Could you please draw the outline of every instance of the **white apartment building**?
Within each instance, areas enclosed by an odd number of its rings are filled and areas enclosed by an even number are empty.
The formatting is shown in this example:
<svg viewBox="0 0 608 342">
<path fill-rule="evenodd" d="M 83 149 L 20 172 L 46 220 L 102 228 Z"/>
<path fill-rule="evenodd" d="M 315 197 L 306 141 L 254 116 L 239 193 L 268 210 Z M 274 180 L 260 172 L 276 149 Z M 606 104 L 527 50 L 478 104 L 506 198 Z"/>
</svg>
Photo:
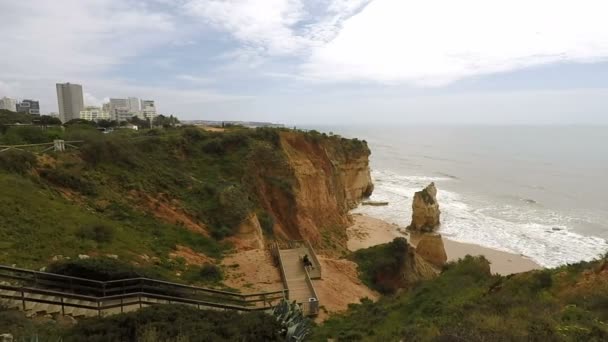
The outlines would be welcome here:
<svg viewBox="0 0 608 342">
<path fill-rule="evenodd" d="M 148 119 L 153 120 L 157 115 L 155 104 L 153 100 L 142 100 L 141 103 L 141 115 L 142 119 Z"/>
<path fill-rule="evenodd" d="M 109 113 L 101 108 L 92 106 L 87 106 L 84 110 L 80 111 L 80 119 L 88 120 L 90 121 L 107 120 L 111 120 L 110 113 Z"/>
<path fill-rule="evenodd" d="M 16 107 L 17 103 L 16 99 L 9 98 L 7 97 L 2 97 L 4 98 L 0 99 L 0 109 L 8 110 L 11 111 L 16 112 Z"/>
<path fill-rule="evenodd" d="M 140 101 L 138 98 L 134 97 L 130 97 L 128 98 L 127 99 L 128 109 L 133 113 L 138 113 L 140 110 L 141 109 L 140 105 Z"/>
</svg>

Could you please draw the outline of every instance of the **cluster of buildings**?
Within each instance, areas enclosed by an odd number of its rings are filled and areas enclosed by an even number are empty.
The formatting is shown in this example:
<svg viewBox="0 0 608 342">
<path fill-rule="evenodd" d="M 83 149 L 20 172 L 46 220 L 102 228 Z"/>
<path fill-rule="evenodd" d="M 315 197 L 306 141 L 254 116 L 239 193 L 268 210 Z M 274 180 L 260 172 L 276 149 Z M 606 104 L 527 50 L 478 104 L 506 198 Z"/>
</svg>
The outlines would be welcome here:
<svg viewBox="0 0 608 342">
<path fill-rule="evenodd" d="M 0 98 L 0 109 L 10 110 L 16 112 L 24 112 L 28 114 L 36 115 L 40 115 L 40 108 L 39 101 L 29 99 L 25 99 L 21 101 L 17 101 L 16 99 L 6 97 Z"/>
<path fill-rule="evenodd" d="M 152 121 L 158 114 L 153 100 L 141 100 L 135 97 L 121 98 L 112 98 L 100 107 L 85 105 L 82 86 L 78 84 L 66 83 L 58 83 L 56 86 L 59 113 L 53 113 L 63 122 L 67 122 L 74 119 L 82 119 L 91 121 L 106 120 L 115 120 L 119 122 L 126 121 L 135 117 L 144 120 L 148 120 Z M 33 115 L 40 115 L 40 106 L 38 101 L 27 99 L 20 101 L 6 97 L 0 98 L 0 109 L 4 109 L 16 112 L 23 112 Z"/>
<path fill-rule="evenodd" d="M 135 117 L 144 120 L 148 120 L 152 121 L 157 115 L 155 104 L 153 100 L 141 100 L 135 97 L 123 98 L 112 98 L 101 107 L 89 106 L 84 106 L 83 91 L 81 85 L 69 83 L 56 84 L 59 110 L 59 117 L 62 122 L 66 122 L 75 119 L 82 119 L 91 121 L 106 120 L 115 120 L 119 122 L 126 121 Z"/>
</svg>

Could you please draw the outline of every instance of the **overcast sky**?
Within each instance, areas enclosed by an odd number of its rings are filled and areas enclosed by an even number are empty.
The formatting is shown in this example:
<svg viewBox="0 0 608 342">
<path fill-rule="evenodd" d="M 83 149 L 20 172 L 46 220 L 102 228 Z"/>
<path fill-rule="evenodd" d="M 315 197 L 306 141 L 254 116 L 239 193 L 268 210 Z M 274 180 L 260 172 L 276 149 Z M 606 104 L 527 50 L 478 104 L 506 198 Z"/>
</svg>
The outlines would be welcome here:
<svg viewBox="0 0 608 342">
<path fill-rule="evenodd" d="M 608 123 L 608 0 L 593 0 L 213 0 L 0 0 L 0 96 L 40 99 L 43 112 L 57 111 L 55 82 L 82 83 L 87 105 L 100 105 L 106 98 L 132 96 L 156 100 L 160 112 L 178 115 L 181 119 L 262 120 L 293 124 L 344 123 L 477 123 L 481 124 Z"/>
</svg>

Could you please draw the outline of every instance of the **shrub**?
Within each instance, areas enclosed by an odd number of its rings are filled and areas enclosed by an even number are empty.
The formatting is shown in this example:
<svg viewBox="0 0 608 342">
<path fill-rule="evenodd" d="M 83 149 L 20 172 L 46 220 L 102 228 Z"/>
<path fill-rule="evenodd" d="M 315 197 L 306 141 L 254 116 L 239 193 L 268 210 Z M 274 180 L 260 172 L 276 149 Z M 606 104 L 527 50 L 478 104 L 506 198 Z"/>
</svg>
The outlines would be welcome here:
<svg viewBox="0 0 608 342">
<path fill-rule="evenodd" d="M 222 155 L 225 153 L 225 149 L 220 139 L 216 138 L 214 138 L 205 142 L 202 147 L 202 150 L 206 153 L 218 155 Z"/>
<path fill-rule="evenodd" d="M 96 195 L 96 190 L 94 184 L 82 178 L 74 172 L 71 172 L 65 169 L 58 167 L 60 168 L 52 168 L 44 169 L 40 170 L 40 175 L 47 180 L 55 185 L 71 189 L 81 193 L 85 195 Z"/>
<path fill-rule="evenodd" d="M 34 144 L 51 142 L 54 138 L 58 138 L 54 131 L 47 131 L 37 126 L 23 126 L 21 127 L 12 127 L 8 128 L 8 129 L 3 137 L 3 141 L 8 144 Z"/>
<path fill-rule="evenodd" d="M 375 246 L 355 252 L 353 256 L 359 267 L 360 275 L 364 282 L 375 289 L 383 293 L 391 293 L 395 292 L 399 284 L 394 284 L 390 280 L 398 276 L 401 272 L 409 255 L 409 244 L 405 238 L 397 238 L 389 243 Z"/>
<path fill-rule="evenodd" d="M 47 268 L 47 272 L 69 276 L 78 277 L 102 281 L 106 281 L 140 277 L 147 277 L 154 278 L 159 277 L 157 273 L 141 269 L 123 261 L 104 257 L 99 258 L 92 258 L 86 259 L 70 260 L 54 263 Z"/>
<path fill-rule="evenodd" d="M 251 203 L 246 192 L 241 187 L 234 185 L 224 188 L 219 194 L 219 209 L 216 218 L 232 230 L 236 228 L 243 220 L 245 220 L 251 211 Z"/>
<path fill-rule="evenodd" d="M 94 166 L 103 163 L 116 164 L 120 164 L 123 166 L 131 167 L 136 166 L 136 159 L 132 147 L 132 143 L 126 139 L 117 135 L 110 137 L 103 136 L 87 140 L 85 144 L 81 148 L 81 156 L 86 162 Z"/>
<path fill-rule="evenodd" d="M 81 321 L 68 332 L 65 337 L 65 342 L 76 341 L 100 342 L 105 341 L 142 341 L 146 337 L 156 341 L 282 341 L 280 334 L 281 325 L 271 316 L 261 312 L 247 313 L 240 313 L 233 311 L 199 310 L 190 306 L 176 305 L 159 305 L 141 309 L 135 312 L 111 316 L 104 318 L 94 318 Z"/>
<path fill-rule="evenodd" d="M 7 150 L 9 151 L 0 152 L 0 169 L 2 169 L 10 172 L 23 174 L 33 168 L 37 165 L 37 159 L 35 155 L 29 152 L 22 151 L 18 150 Z"/>
<path fill-rule="evenodd" d="M 90 225 L 84 226 L 79 229 L 76 234 L 79 238 L 91 240 L 95 241 L 99 243 L 108 243 L 112 241 L 114 237 L 114 228 L 110 226 L 106 226 L 101 224 Z"/>
<path fill-rule="evenodd" d="M 213 264 L 207 263 L 200 267 L 195 267 L 190 269 L 184 276 L 185 279 L 192 282 L 215 283 L 220 283 L 223 279 L 223 273 L 220 267 Z"/>
<path fill-rule="evenodd" d="M 259 213 L 258 218 L 261 227 L 264 233 L 270 236 L 273 236 L 274 234 L 273 228 L 275 223 L 273 218 L 267 211 L 263 211 Z"/>
</svg>

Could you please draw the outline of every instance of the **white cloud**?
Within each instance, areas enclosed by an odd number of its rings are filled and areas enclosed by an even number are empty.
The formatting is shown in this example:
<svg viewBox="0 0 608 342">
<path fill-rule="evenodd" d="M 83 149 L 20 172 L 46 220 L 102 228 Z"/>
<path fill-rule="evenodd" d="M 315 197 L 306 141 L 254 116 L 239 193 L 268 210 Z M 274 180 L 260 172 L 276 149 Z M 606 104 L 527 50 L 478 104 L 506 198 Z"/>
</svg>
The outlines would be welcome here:
<svg viewBox="0 0 608 342">
<path fill-rule="evenodd" d="M 596 61 L 608 57 L 608 26 L 605 22 L 605 15 L 608 11 L 608 3 L 601 0 L 578 2 L 567 0 L 504 1 L 476 0 L 445 1 L 437 0 L 411 1 L 393 0 L 377 0 L 368 5 L 364 10 L 345 21 L 339 34 L 329 43 L 315 47 L 310 58 L 302 68 L 304 74 L 321 80 L 344 81 L 361 80 L 388 83 L 411 83 L 419 85 L 442 85 L 465 77 L 507 71 L 560 61 L 579 62 Z"/>
<path fill-rule="evenodd" d="M 238 49 L 239 54 L 271 55 L 269 56 L 306 53 L 313 47 L 332 39 L 339 31 L 340 26 L 343 21 L 363 8 L 370 0 L 314 0 L 310 1 L 296 0 L 190 0 L 184 7 L 186 13 L 200 18 L 215 28 L 229 32 L 240 42 L 245 44 L 245 48 Z"/>
<path fill-rule="evenodd" d="M 198 76 L 186 74 L 181 74 L 176 76 L 176 79 L 193 83 L 198 84 L 207 84 L 213 82 L 212 78 Z"/>
<path fill-rule="evenodd" d="M 165 14 L 134 7 L 132 3 L 118 0 L 63 0 L 59 3 L 54 1 L 19 0 L 2 2 L 0 6 L 0 31 L 2 35 L 0 42 L 0 65 L 2 65 L 2 78 L 17 78 L 34 75 L 41 77 L 64 77 L 82 73 L 89 74 L 104 71 L 120 63 L 126 58 L 136 55 L 145 49 L 167 42 L 174 33 L 175 27 L 171 17 Z"/>
<path fill-rule="evenodd" d="M 272 54 L 291 53 L 300 49 L 306 45 L 306 40 L 302 37 L 295 35 L 292 27 L 300 21 L 304 15 L 303 6 L 300 0 L 192 0 L 184 7 L 188 13 L 202 18 L 206 22 L 222 30 L 227 30 L 239 41 L 261 48 Z"/>
</svg>

